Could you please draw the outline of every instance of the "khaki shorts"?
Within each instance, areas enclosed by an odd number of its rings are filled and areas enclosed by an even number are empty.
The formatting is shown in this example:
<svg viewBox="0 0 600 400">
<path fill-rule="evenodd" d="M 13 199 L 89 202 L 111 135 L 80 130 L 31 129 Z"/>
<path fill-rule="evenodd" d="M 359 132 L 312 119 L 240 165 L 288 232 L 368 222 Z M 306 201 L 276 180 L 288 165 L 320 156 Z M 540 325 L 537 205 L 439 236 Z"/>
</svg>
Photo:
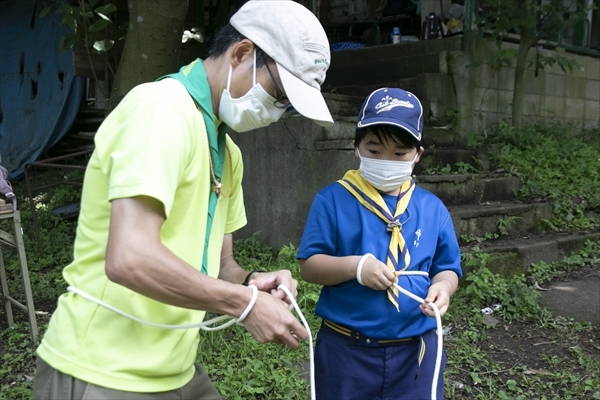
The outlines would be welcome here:
<svg viewBox="0 0 600 400">
<path fill-rule="evenodd" d="M 191 399 L 198 400 L 223 400 L 204 370 L 199 364 L 195 364 L 196 371 L 191 381 L 181 388 L 165 392 L 151 393 L 140 393 L 121 391 L 95 385 L 62 373 L 49 365 L 38 356 L 36 368 L 32 399 L 37 400 L 52 400 L 56 399 L 65 400 L 91 399 L 114 400 L 177 400 Z"/>
</svg>

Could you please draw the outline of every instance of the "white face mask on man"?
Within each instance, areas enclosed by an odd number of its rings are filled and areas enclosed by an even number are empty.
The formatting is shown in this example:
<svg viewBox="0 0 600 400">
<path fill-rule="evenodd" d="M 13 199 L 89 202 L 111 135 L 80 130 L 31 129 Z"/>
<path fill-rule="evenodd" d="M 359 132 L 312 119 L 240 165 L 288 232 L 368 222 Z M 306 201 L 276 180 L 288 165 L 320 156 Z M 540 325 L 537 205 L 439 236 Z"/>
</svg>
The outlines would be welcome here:
<svg viewBox="0 0 600 400">
<path fill-rule="evenodd" d="M 417 158 L 418 152 L 412 161 L 395 161 L 374 159 L 360 156 L 360 151 L 356 150 L 361 161 L 359 169 L 361 176 L 377 189 L 382 192 L 390 192 L 398 188 L 411 177 L 413 169 L 413 165 Z"/>
<path fill-rule="evenodd" d="M 234 100 L 229 92 L 232 72 L 232 67 L 230 64 L 227 86 L 223 91 L 220 101 L 218 115 L 220 120 L 237 132 L 244 132 L 268 126 L 270 124 L 279 120 L 286 110 L 275 106 L 276 99 L 270 95 L 262 88 L 261 84 L 256 82 L 256 51 L 254 51 L 253 80 L 253 86 L 246 94 Z"/>
</svg>

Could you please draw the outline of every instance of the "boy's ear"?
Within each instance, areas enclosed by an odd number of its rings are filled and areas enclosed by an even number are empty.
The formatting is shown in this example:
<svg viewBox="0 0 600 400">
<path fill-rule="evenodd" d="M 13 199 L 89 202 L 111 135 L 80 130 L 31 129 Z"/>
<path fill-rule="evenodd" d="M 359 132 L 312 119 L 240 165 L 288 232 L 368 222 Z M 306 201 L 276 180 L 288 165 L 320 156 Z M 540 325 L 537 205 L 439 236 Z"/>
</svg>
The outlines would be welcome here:
<svg viewBox="0 0 600 400">
<path fill-rule="evenodd" d="M 421 155 L 424 153 L 424 148 L 421 146 L 419 146 L 419 151 L 418 149 L 416 160 L 415 158 L 415 163 L 418 163 L 420 160 Z"/>
<path fill-rule="evenodd" d="M 357 159 L 360 159 L 358 147 L 355 147 L 354 154 Z M 354 145 L 354 140 L 353 143 Z"/>
</svg>

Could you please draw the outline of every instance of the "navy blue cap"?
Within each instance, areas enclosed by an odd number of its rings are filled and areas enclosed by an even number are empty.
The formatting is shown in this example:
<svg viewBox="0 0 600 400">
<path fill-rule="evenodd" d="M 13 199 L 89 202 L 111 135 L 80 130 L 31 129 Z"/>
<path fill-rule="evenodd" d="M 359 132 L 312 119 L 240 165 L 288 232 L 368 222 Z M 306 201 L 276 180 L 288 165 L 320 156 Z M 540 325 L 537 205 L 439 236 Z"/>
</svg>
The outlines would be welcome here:
<svg viewBox="0 0 600 400">
<path fill-rule="evenodd" d="M 358 116 L 357 127 L 362 128 L 377 125 L 391 125 L 396 126 L 405 130 L 414 136 L 416 140 L 421 141 L 423 128 L 423 109 L 419 100 L 414 94 L 398 88 L 379 88 L 369 95 L 361 107 L 360 112 Z"/>
</svg>

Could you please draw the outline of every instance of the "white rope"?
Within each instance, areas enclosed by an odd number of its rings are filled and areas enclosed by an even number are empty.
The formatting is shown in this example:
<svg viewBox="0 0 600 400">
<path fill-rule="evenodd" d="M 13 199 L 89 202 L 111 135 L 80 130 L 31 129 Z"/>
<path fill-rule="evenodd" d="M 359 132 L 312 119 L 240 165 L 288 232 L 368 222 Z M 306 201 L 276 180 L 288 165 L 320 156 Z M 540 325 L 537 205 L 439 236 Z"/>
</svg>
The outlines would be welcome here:
<svg viewBox="0 0 600 400">
<path fill-rule="evenodd" d="M 167 325 L 154 323 L 140 319 L 94 297 L 72 286 L 67 287 L 67 291 L 75 293 L 97 304 L 134 321 L 147 325 L 167 329 L 186 329 L 199 328 L 208 331 L 215 331 L 224 329 L 236 323 L 240 323 L 245 319 L 252 309 L 256 301 L 258 294 L 258 288 L 254 285 L 247 286 L 253 290 L 252 296 L 245 310 L 238 319 L 226 315 L 220 316 L 200 323 L 183 325 Z M 289 298 L 292 305 L 308 333 L 309 343 L 310 381 L 311 400 L 316 400 L 314 361 L 314 354 L 312 336 L 309 325 L 292 294 L 286 286 L 280 285 L 278 289 L 283 290 Z M 431 399 L 435 400 L 437 395 L 437 383 L 441 366 L 442 353 L 443 347 L 443 331 L 440 314 L 436 305 L 432 303 L 426 304 L 434 310 L 437 326 L 438 347 L 431 391 Z M 406 295 L 419 303 L 423 304 L 425 300 L 399 286 L 396 279 L 394 286 L 398 291 Z M 400 271 L 398 275 L 422 275 L 427 276 L 427 272 L 417 271 Z M 231 320 L 215 327 L 210 326 L 227 319 Z M 364 255 L 359 266 L 363 264 L 367 257 Z"/>
<path fill-rule="evenodd" d="M 356 273 L 356 278 L 359 284 L 363 286 L 365 286 L 362 280 L 362 269 L 367 259 L 370 258 L 376 259 L 374 255 L 370 253 L 365 253 L 361 258 L 357 266 Z"/>
<path fill-rule="evenodd" d="M 426 303 L 434 311 L 436 320 L 437 330 L 437 351 L 434 372 L 431 389 L 431 400 L 437 400 L 437 382 L 438 382 L 441 365 L 443 350 L 443 331 L 440 312 L 436 305 L 433 303 Z M 422 304 L 424 303 L 424 299 L 419 297 L 398 285 L 397 283 L 398 279 L 396 277 L 396 281 L 393 286 L 400 292 L 406 295 L 412 299 Z M 397 275 L 418 275 L 429 276 L 425 271 L 398 271 Z"/>
<path fill-rule="evenodd" d="M 305 318 L 293 296 L 287 287 L 281 285 L 277 288 L 284 291 L 290 300 L 293 306 L 300 318 L 302 322 L 308 333 L 309 345 L 310 376 L 310 380 L 311 400 L 316 400 L 315 382 L 314 361 L 314 353 L 313 348 L 312 335 L 308 324 Z"/>
<path fill-rule="evenodd" d="M 182 325 L 172 325 L 158 324 L 140 319 L 117 308 L 78 289 L 72 286 L 67 287 L 67 291 L 74 293 L 80 296 L 125 317 L 139 323 L 160 328 L 169 329 L 186 329 L 199 328 L 208 331 L 222 330 L 236 323 L 241 323 L 248 315 L 252 309 L 258 297 L 258 288 L 254 285 L 247 285 L 253 291 L 252 296 L 245 310 L 238 319 L 226 315 L 214 318 L 201 323 Z M 312 335 L 308 324 L 292 294 L 286 286 L 281 285 L 277 288 L 284 291 L 290 300 L 293 307 L 299 315 L 304 326 L 308 330 L 309 346 L 310 368 L 310 378 L 311 400 L 316 400 L 314 369 L 314 358 L 312 340 Z M 215 327 L 210 326 L 227 319 L 231 320 Z"/>
<path fill-rule="evenodd" d="M 215 331 L 224 329 L 234 324 L 234 323 L 243 321 L 247 316 L 249 314 L 255 303 L 258 295 L 258 288 L 254 285 L 247 286 L 253 290 L 252 296 L 246 308 L 239 318 L 231 317 L 227 315 L 220 316 L 200 323 L 179 325 L 168 325 L 155 323 L 140 319 L 94 297 L 72 286 L 67 287 L 67 291 L 75 293 L 97 304 L 134 321 L 143 324 L 155 327 L 167 329 L 188 329 L 199 328 L 208 331 Z M 231 320 L 215 327 L 211 327 L 213 324 L 229 319 Z"/>
</svg>

